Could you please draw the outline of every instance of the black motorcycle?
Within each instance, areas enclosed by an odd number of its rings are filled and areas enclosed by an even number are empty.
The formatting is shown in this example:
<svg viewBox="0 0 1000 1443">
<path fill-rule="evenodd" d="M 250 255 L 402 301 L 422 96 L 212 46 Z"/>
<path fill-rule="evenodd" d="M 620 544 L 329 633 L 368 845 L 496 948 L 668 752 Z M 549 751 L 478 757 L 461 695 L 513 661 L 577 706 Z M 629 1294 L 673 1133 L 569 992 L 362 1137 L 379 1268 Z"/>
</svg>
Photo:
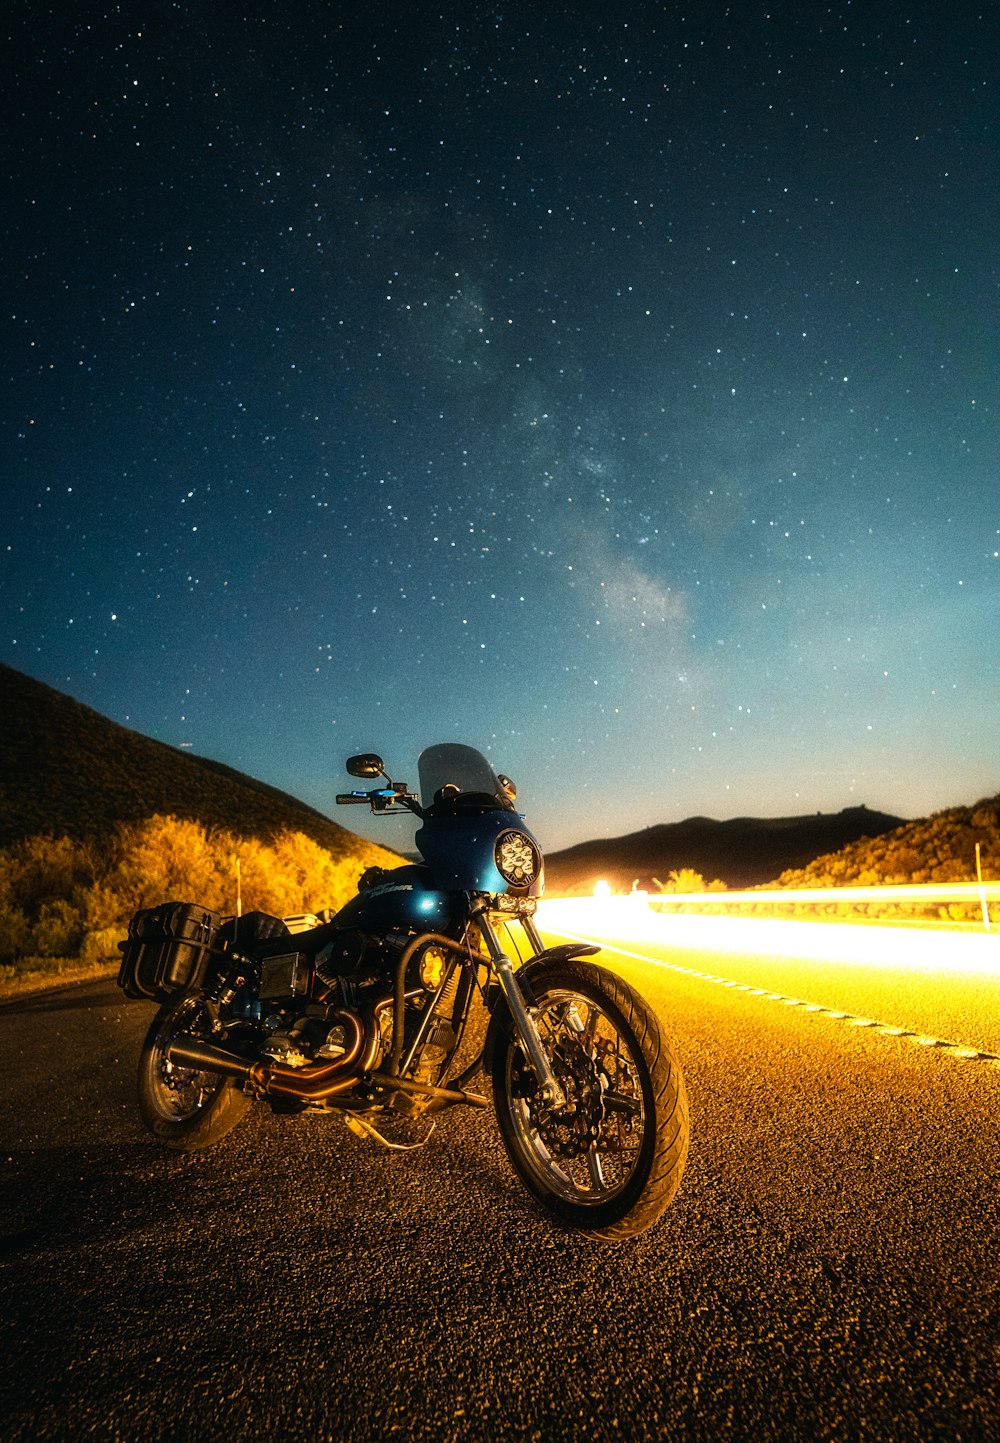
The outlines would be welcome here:
<svg viewBox="0 0 1000 1443">
<path fill-rule="evenodd" d="M 422 822 L 415 839 L 423 860 L 391 869 L 369 868 L 360 878 L 357 894 L 330 920 L 293 934 L 282 920 L 257 913 L 229 919 L 196 904 L 172 902 L 138 912 L 130 924 L 118 981 L 127 996 L 162 1003 L 142 1046 L 138 1083 L 142 1121 L 165 1147 L 193 1151 L 215 1143 L 235 1126 L 256 1098 L 282 1113 L 310 1108 L 339 1114 L 353 1131 L 396 1148 L 422 1144 L 437 1112 L 458 1105 L 486 1108 L 489 1100 L 468 1088 L 480 1071 L 490 1078 L 497 1121 L 510 1162 L 528 1191 L 559 1221 L 601 1238 L 619 1239 L 644 1231 L 659 1218 L 679 1187 L 690 1136 L 683 1076 L 654 1013 L 626 982 L 585 958 L 599 949 L 577 943 L 546 948 L 533 919 L 543 883 L 542 852 L 514 806 L 516 788 L 471 747 L 450 743 L 430 747 L 419 758 L 420 798 L 388 777 L 379 756 L 350 758 L 347 773 L 382 785 L 337 797 L 340 804 L 366 804 L 378 815 L 408 809 Z M 467 1028 L 475 1001 L 489 1014 L 485 1031 Z M 421 1131 L 417 1143 L 392 1138 L 401 1131 Z"/>
</svg>

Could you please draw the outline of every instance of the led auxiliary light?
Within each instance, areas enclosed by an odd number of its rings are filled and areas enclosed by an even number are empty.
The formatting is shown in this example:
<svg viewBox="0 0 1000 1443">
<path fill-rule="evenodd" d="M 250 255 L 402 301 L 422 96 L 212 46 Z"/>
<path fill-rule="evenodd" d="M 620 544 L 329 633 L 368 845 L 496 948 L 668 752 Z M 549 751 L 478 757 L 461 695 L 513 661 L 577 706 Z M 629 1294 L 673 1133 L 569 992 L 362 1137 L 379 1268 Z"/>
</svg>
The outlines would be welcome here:
<svg viewBox="0 0 1000 1443">
<path fill-rule="evenodd" d="M 536 880 L 542 862 L 537 849 L 528 837 L 517 831 L 510 830 L 502 833 L 497 839 L 495 846 L 495 862 L 498 870 L 507 884 L 513 887 L 528 887 Z"/>
<path fill-rule="evenodd" d="M 444 976 L 446 963 L 444 954 L 440 948 L 429 946 L 421 954 L 419 965 L 419 972 L 421 984 L 427 991 L 434 992 L 440 986 Z"/>
</svg>

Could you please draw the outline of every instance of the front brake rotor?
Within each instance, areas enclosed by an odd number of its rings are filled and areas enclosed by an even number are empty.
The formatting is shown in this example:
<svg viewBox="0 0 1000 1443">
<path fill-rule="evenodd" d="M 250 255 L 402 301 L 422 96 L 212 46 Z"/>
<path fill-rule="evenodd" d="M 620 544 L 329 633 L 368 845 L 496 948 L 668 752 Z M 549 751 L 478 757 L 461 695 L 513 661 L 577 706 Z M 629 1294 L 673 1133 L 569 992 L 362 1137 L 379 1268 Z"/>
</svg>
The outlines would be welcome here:
<svg viewBox="0 0 1000 1443">
<path fill-rule="evenodd" d="M 550 1055 L 552 1070 L 565 1096 L 565 1103 L 557 1108 L 544 1101 L 534 1073 L 519 1050 L 513 1060 L 513 1081 L 518 1095 L 525 1097 L 531 1122 L 548 1151 L 553 1155 L 568 1158 L 580 1156 L 596 1145 L 605 1116 L 604 1093 L 600 1074 L 594 1062 L 580 1045 L 570 1040 L 558 1043 Z"/>
</svg>

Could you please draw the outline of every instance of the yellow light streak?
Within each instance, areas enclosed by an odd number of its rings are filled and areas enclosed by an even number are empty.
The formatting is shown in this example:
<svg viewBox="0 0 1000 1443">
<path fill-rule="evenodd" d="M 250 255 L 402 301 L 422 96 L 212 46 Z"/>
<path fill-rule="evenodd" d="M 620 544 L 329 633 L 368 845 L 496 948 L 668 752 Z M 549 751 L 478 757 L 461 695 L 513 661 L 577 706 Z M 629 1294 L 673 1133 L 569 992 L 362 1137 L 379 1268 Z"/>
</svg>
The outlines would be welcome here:
<svg viewBox="0 0 1000 1443">
<path fill-rule="evenodd" d="M 536 919 L 540 931 L 592 940 L 677 948 L 690 952 L 761 955 L 869 968 L 876 965 L 926 973 L 1000 980 L 1000 944 L 996 933 L 969 932 L 854 922 L 815 921 L 694 914 L 669 914 L 653 909 L 651 899 L 642 892 L 628 896 L 597 898 L 545 899 L 539 906 Z M 744 894 L 758 904 L 766 893 Z M 883 893 L 899 889 L 873 889 Z"/>
<path fill-rule="evenodd" d="M 765 905 L 828 904 L 841 906 L 856 903 L 874 903 L 924 905 L 955 901 L 978 901 L 984 896 L 989 901 L 1000 902 L 1000 883 L 939 883 L 865 887 L 758 889 L 739 891 L 684 893 L 636 894 L 656 906 L 694 906 L 716 908 L 731 905 Z"/>
</svg>

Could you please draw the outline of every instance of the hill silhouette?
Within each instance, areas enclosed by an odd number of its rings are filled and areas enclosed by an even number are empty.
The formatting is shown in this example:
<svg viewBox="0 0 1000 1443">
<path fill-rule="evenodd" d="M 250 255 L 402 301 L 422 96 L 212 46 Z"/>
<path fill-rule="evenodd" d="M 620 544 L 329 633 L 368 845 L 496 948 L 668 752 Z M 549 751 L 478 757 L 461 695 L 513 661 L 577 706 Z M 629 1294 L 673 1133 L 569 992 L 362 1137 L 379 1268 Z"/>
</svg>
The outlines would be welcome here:
<svg viewBox="0 0 1000 1443">
<path fill-rule="evenodd" d="M 781 873 L 804 867 L 818 857 L 836 851 L 863 838 L 875 838 L 903 826 L 903 819 L 857 805 L 838 812 L 778 818 L 738 818 L 724 821 L 698 816 L 674 824 L 661 824 L 616 838 L 589 841 L 550 855 L 546 860 L 546 888 L 551 895 L 577 895 L 592 892 L 595 880 L 606 880 L 618 892 L 634 886 L 658 892 L 657 880 L 666 881 L 671 871 L 694 870 L 707 881 L 719 880 L 731 888 L 746 888 L 775 880 Z"/>
<path fill-rule="evenodd" d="M 128 729 L 58 691 L 0 663 L 0 847 L 33 835 L 63 835 L 79 840 L 106 835 L 119 823 L 137 823 L 155 814 L 167 814 L 267 840 L 284 830 L 300 831 L 339 859 L 370 845 L 294 797 L 220 763 L 187 753 Z"/>
<path fill-rule="evenodd" d="M 0 663 L 0 849 L 37 837 L 65 837 L 80 842 L 106 838 L 118 829 L 169 816 L 267 843 L 290 831 L 300 833 L 326 850 L 335 861 L 392 862 L 392 854 L 361 838 L 290 795 L 220 763 L 186 753 L 130 730 L 46 685 Z M 982 842 L 984 868 L 1000 870 L 1000 796 L 909 822 L 859 805 L 836 812 L 777 818 L 739 818 L 723 821 L 698 816 L 609 839 L 589 841 L 546 857 L 546 882 L 549 895 L 590 893 L 596 880 L 605 879 L 618 891 L 637 884 L 652 891 L 673 872 L 688 871 L 737 889 L 779 881 L 787 887 L 968 878 L 976 839 Z"/>
<path fill-rule="evenodd" d="M 784 871 L 777 881 L 785 889 L 963 882 L 975 879 L 976 849 L 979 845 L 984 879 L 1000 876 L 1000 794 L 966 806 L 954 807 L 905 824 L 887 834 L 848 845 L 828 855 L 820 855 L 801 868 Z"/>
</svg>

